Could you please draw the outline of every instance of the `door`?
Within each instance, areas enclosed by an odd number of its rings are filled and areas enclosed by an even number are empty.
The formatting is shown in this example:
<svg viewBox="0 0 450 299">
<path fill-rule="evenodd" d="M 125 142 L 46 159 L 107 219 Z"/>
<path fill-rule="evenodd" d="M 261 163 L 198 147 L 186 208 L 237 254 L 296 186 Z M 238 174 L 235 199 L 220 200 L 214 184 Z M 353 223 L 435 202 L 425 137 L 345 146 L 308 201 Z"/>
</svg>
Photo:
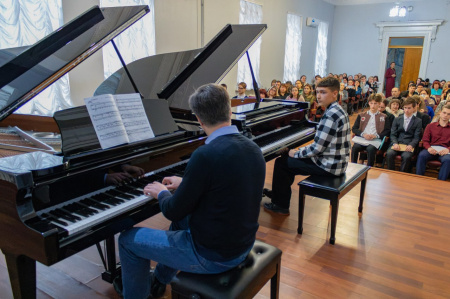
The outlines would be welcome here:
<svg viewBox="0 0 450 299">
<path fill-rule="evenodd" d="M 406 90 L 408 87 L 408 83 L 413 80 L 415 83 L 419 75 L 420 66 L 422 54 L 422 48 L 406 48 L 405 51 L 403 63 L 403 69 L 400 84 L 400 90 Z"/>
</svg>

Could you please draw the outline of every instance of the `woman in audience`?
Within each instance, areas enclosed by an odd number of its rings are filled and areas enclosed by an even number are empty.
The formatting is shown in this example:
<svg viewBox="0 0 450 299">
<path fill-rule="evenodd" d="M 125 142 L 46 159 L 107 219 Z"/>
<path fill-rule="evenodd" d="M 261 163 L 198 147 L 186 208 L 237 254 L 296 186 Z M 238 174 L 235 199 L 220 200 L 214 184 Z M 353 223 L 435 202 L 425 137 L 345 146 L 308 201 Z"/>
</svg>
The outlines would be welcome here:
<svg viewBox="0 0 450 299">
<path fill-rule="evenodd" d="M 442 90 L 440 85 L 440 81 L 436 80 L 434 81 L 433 82 L 431 91 L 431 95 L 439 96 L 439 98 L 442 94 Z"/>
<path fill-rule="evenodd" d="M 348 93 L 346 89 L 345 91 L 345 85 L 342 81 L 340 84 L 340 89 L 338 97 L 339 104 L 343 107 L 344 111 L 346 111 L 348 114 Z"/>
<path fill-rule="evenodd" d="M 343 82 L 345 87 L 347 87 L 348 83 L 348 78 L 347 77 L 343 77 L 342 83 Z"/>
<path fill-rule="evenodd" d="M 417 86 L 418 84 L 423 82 L 423 79 L 419 77 L 418 79 L 417 77 L 416 84 Z"/>
<path fill-rule="evenodd" d="M 362 93 L 362 89 L 360 85 L 360 81 L 359 80 L 355 80 L 354 85 L 355 85 L 356 97 L 359 99 L 360 98 Z"/>
<path fill-rule="evenodd" d="M 266 98 L 271 99 L 272 99 L 276 98 L 277 94 L 277 90 L 276 86 L 271 88 L 270 88 L 268 92 L 268 97 Z"/>
<path fill-rule="evenodd" d="M 446 90 L 445 88 L 441 96 L 441 100 L 437 106 L 437 107 L 435 110 L 435 114 L 438 115 L 444 106 L 448 103 L 450 103 L 450 88 L 447 88 Z"/>
<path fill-rule="evenodd" d="M 387 111 L 392 114 L 396 117 L 397 117 L 404 113 L 402 109 L 400 109 L 400 101 L 397 99 L 392 99 L 389 104 L 385 111 Z"/>
<path fill-rule="evenodd" d="M 295 86 L 293 86 L 291 90 L 291 94 L 286 98 L 286 100 L 293 101 L 305 102 L 305 101 L 302 95 L 299 94 L 299 91 L 297 87 Z"/>
<path fill-rule="evenodd" d="M 259 89 L 260 97 L 261 100 L 269 97 L 268 96 L 268 95 L 266 90 L 264 89 Z"/>
<path fill-rule="evenodd" d="M 304 86 L 303 93 L 302 95 L 305 101 L 310 103 L 310 107 L 313 107 L 314 103 L 316 99 L 316 96 L 315 96 L 311 86 L 310 84 L 305 84 Z"/>
<path fill-rule="evenodd" d="M 301 83 L 302 82 L 304 88 L 305 84 L 307 84 L 306 79 L 307 81 L 307 79 L 306 75 L 302 75 L 300 78 Z"/>
<path fill-rule="evenodd" d="M 440 84 L 441 86 L 442 91 L 443 90 L 445 86 L 446 82 L 447 81 L 443 79 L 444 80 L 441 80 Z"/>
<path fill-rule="evenodd" d="M 422 113 L 424 113 L 430 116 L 430 118 L 431 120 L 434 116 L 434 112 L 433 108 L 427 105 L 427 101 L 426 98 L 428 95 L 426 90 L 425 89 L 421 91 L 418 103 L 418 108 L 417 110 Z"/>
<path fill-rule="evenodd" d="M 291 90 L 293 86 L 293 85 L 291 81 L 286 81 L 285 83 L 287 90 L 288 95 L 290 92 L 291 94 Z"/>
<path fill-rule="evenodd" d="M 278 94 L 276 98 L 277 99 L 286 99 L 286 97 L 290 94 L 287 92 L 287 88 L 285 84 L 281 84 L 279 90 L 278 89 Z"/>
<path fill-rule="evenodd" d="M 303 82 L 302 84 L 301 80 L 296 80 L 295 85 L 299 91 L 299 94 L 302 94 L 303 92 Z"/>
<path fill-rule="evenodd" d="M 435 97 L 431 96 L 431 91 L 429 88 L 425 88 L 421 90 L 419 95 L 423 98 L 426 105 L 426 106 L 430 106 L 432 109 L 437 103 Z"/>
</svg>

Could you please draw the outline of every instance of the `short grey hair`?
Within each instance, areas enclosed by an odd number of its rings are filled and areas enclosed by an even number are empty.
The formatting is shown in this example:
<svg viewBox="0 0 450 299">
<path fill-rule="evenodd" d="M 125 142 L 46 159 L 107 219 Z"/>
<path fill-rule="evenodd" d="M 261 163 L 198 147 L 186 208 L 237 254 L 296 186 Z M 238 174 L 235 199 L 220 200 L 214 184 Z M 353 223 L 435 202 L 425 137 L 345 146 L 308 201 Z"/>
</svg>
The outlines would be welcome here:
<svg viewBox="0 0 450 299">
<path fill-rule="evenodd" d="M 230 121 L 231 104 L 229 94 L 222 86 L 215 84 L 207 84 L 199 87 L 189 98 L 189 105 L 193 113 L 207 126 L 213 126 Z"/>
</svg>

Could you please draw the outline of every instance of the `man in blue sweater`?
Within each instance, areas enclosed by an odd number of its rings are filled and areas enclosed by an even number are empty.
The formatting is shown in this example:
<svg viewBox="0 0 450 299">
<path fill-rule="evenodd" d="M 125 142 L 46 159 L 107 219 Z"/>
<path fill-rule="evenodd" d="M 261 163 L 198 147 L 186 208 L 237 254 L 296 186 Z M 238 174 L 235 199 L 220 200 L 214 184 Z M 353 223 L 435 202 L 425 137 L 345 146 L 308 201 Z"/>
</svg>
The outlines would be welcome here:
<svg viewBox="0 0 450 299">
<path fill-rule="evenodd" d="M 125 298 L 147 298 L 150 294 L 154 297 L 159 297 L 164 293 L 166 284 L 170 282 L 178 270 L 196 273 L 218 273 L 226 271 L 238 265 L 246 258 L 254 243 L 257 230 L 262 191 L 265 178 L 265 162 L 260 149 L 255 143 L 240 134 L 235 126 L 231 126 L 231 110 L 229 96 L 226 90 L 218 85 L 209 84 L 199 87 L 189 100 L 190 106 L 208 137 L 205 143 L 193 153 L 186 168 L 184 177 L 165 177 L 161 183 L 155 182 L 146 186 L 143 192 L 159 199 L 159 205 L 164 216 L 173 222 L 169 231 L 146 228 L 133 228 L 121 234 L 119 240 L 119 250 L 122 269 L 123 294 Z M 155 271 L 150 275 L 150 260 L 158 262 Z M 168 190 L 175 190 L 173 195 Z"/>
</svg>

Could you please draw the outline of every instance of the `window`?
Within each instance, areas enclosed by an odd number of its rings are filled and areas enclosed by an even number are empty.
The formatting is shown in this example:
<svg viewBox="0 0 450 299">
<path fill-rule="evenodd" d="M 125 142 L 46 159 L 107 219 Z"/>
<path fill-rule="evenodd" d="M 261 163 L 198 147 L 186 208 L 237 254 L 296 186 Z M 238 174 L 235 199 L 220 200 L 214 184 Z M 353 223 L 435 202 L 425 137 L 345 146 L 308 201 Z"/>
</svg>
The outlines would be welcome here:
<svg viewBox="0 0 450 299">
<path fill-rule="evenodd" d="M 51 33 L 63 25 L 62 6 L 61 0 L 36 1 L 32 0 L 14 0 L 10 1 L 2 1 L 0 12 L 0 49 L 30 46 Z M 43 91 L 26 104 L 17 110 L 16 113 L 50 116 L 56 111 L 72 107 L 68 75 L 66 74 Z"/>
<path fill-rule="evenodd" d="M 114 39 L 115 42 L 126 64 L 130 63 L 141 58 L 153 55 L 155 54 L 155 35 L 154 0 L 100 0 L 100 7 L 123 6 L 148 5 L 150 9 L 150 13 L 131 26 Z M 109 43 L 103 47 L 103 53 L 104 75 L 105 79 L 122 67 L 122 65 L 111 43 Z"/>
<path fill-rule="evenodd" d="M 262 21 L 262 6 L 257 4 L 252 3 L 244 0 L 240 0 L 240 9 L 239 24 L 260 24 Z M 253 82 L 247 57 L 245 54 L 238 62 L 238 82 L 245 82 L 250 89 L 253 85 Z M 253 69 L 255 76 L 256 81 L 259 82 L 260 55 L 261 41 L 261 36 L 255 42 L 248 50 Z"/>
<path fill-rule="evenodd" d="M 288 81 L 292 81 L 293 83 L 300 78 L 300 62 L 301 50 L 302 36 L 301 32 L 302 28 L 301 24 L 302 20 L 300 16 L 293 14 L 287 13 L 287 25 L 286 34 L 285 51 L 284 70 L 284 74 L 283 78 L 285 82 Z"/>
<path fill-rule="evenodd" d="M 315 75 L 321 75 L 323 78 L 326 74 L 327 51 L 327 41 L 328 29 L 328 25 L 326 22 L 320 21 L 318 28 L 318 39 L 316 48 L 315 69 Z"/>
</svg>

